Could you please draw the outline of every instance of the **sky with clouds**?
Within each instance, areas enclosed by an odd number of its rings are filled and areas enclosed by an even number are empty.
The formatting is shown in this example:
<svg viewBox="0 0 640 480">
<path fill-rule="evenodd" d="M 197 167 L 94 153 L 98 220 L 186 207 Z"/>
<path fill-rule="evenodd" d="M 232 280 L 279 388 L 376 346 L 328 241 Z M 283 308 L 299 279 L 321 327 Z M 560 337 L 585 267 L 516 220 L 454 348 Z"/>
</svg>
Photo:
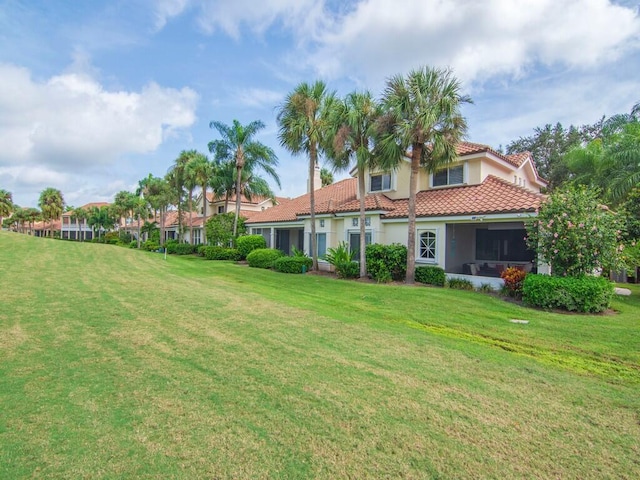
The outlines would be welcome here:
<svg viewBox="0 0 640 480">
<path fill-rule="evenodd" d="M 138 181 L 150 173 L 162 177 L 182 150 L 195 149 L 207 154 L 207 143 L 218 136 L 208 127 L 212 119 L 229 124 L 236 119 L 245 124 L 260 119 L 267 125 L 257 138 L 277 151 L 282 189 L 274 188 L 278 196 L 296 196 L 306 191 L 306 157 L 294 157 L 278 145 L 276 119 L 278 105 L 299 82 L 321 79 L 340 95 L 367 88 L 379 97 L 387 78 L 426 65 L 452 68 L 475 103 L 463 108 L 469 124 L 468 140 L 499 148 L 547 123 L 591 124 L 604 115 L 626 112 L 640 99 L 640 8 L 636 1 L 580 0 L 131 0 L 90 1 L 0 0 L 0 188 L 12 191 L 16 204 L 35 207 L 40 191 L 49 186 L 61 189 L 68 205 L 79 206 L 91 201 L 112 201 L 115 192 L 135 189 Z"/>
</svg>

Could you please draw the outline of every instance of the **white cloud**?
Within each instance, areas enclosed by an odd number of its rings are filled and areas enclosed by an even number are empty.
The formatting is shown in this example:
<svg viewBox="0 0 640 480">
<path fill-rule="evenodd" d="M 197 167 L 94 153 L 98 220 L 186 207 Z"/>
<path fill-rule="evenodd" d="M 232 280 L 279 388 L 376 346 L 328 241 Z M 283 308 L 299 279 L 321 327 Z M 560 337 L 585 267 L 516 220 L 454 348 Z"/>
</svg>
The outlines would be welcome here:
<svg viewBox="0 0 640 480">
<path fill-rule="evenodd" d="M 161 30 L 170 19 L 181 14 L 188 6 L 189 0 L 156 0 L 152 3 L 154 8 L 155 26 L 154 24 L 156 30 Z"/>
<path fill-rule="evenodd" d="M 536 64 L 552 65 L 561 64 L 578 67 L 595 65 L 615 60 L 628 49 L 637 49 L 640 31 L 640 21 L 634 10 L 602 0 L 500 0 L 443 2 L 439 0 L 364 0 L 336 22 L 319 39 L 317 51 L 308 60 L 321 75 L 332 77 L 348 75 L 376 82 L 392 74 L 405 72 L 422 64 L 453 67 L 457 77 L 467 80 L 483 79 L 499 75 L 517 76 Z"/>
<path fill-rule="evenodd" d="M 166 138 L 193 125 L 196 119 L 195 112 L 198 96 L 193 90 L 186 88 L 178 90 L 149 83 L 138 92 L 126 91 L 108 91 L 89 75 L 74 73 L 62 74 L 41 82 L 32 79 L 27 69 L 0 63 L 0 166 L 41 165 L 59 171 L 64 165 L 78 169 L 88 169 L 94 166 L 113 164 L 126 154 L 151 152 L 157 149 Z"/>
<path fill-rule="evenodd" d="M 236 95 L 238 102 L 245 106 L 252 107 L 274 107 L 283 99 L 284 95 L 283 93 L 271 90 L 259 88 L 249 88 L 237 92 Z"/>
<path fill-rule="evenodd" d="M 201 15 L 199 19 L 199 24 L 205 33 L 211 33 L 218 29 L 237 39 L 243 26 L 255 33 L 262 34 L 276 22 L 280 22 L 287 28 L 299 34 L 299 38 L 315 35 L 326 16 L 323 0 L 263 0 L 259 1 L 251 0 L 220 0 L 218 1 L 201 1 Z"/>
</svg>

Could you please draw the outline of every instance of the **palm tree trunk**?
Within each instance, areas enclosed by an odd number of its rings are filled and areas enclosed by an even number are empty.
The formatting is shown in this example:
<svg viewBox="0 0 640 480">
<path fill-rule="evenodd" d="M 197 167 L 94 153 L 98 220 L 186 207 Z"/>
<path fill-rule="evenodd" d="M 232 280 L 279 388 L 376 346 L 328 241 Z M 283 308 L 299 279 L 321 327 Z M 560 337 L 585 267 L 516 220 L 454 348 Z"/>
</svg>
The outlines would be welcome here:
<svg viewBox="0 0 640 480">
<path fill-rule="evenodd" d="M 310 209 L 311 233 L 310 246 L 312 254 L 312 269 L 317 272 L 318 269 L 318 257 L 315 218 L 315 184 L 314 186 L 315 169 L 317 162 L 317 145 L 313 144 L 310 147 L 309 178 L 310 196 Z"/>
<path fill-rule="evenodd" d="M 233 231 L 233 235 L 235 239 L 237 232 L 237 228 L 240 211 L 241 201 L 241 183 L 242 165 L 237 167 L 236 192 L 236 201 L 234 222 Z"/>
<path fill-rule="evenodd" d="M 190 233 L 189 242 L 191 244 L 193 244 L 193 235 L 192 214 L 192 209 L 193 189 L 190 189 L 189 194 L 189 229 Z"/>
<path fill-rule="evenodd" d="M 207 217 L 207 206 L 208 200 L 206 195 L 207 191 L 206 184 L 203 184 L 203 214 L 202 235 L 202 243 L 207 246 L 206 237 L 206 230 L 205 226 Z"/>
<path fill-rule="evenodd" d="M 420 165 L 420 161 L 423 145 L 417 143 L 412 145 L 411 171 L 410 176 L 408 214 L 408 230 L 407 253 L 406 283 L 411 285 L 415 283 L 415 258 L 416 236 L 415 237 L 416 215 L 415 211 L 416 202 L 417 184 Z"/>
<path fill-rule="evenodd" d="M 137 248 L 140 249 L 141 237 L 141 218 L 140 214 L 138 214 L 137 223 L 137 234 L 138 232 L 137 239 Z"/>
<path fill-rule="evenodd" d="M 230 196 L 229 192 L 226 192 L 225 197 L 224 209 L 224 213 L 227 213 L 228 211 L 229 198 Z"/>
<path fill-rule="evenodd" d="M 364 168 L 359 168 L 358 175 L 358 181 L 360 201 L 360 216 L 359 220 L 360 234 L 360 250 L 359 254 L 360 260 L 360 277 L 365 277 L 367 272 L 366 265 L 366 256 L 365 252 L 366 246 L 366 240 L 365 236 L 366 234 L 365 225 L 366 221 L 365 212 L 365 198 L 366 190 L 364 174 Z"/>
</svg>

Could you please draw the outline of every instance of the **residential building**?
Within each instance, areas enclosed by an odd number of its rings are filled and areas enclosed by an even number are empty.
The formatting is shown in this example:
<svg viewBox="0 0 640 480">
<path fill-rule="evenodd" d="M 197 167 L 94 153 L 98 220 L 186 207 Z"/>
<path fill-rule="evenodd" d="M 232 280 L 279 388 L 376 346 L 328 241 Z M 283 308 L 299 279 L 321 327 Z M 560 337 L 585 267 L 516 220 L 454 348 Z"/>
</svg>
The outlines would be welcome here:
<svg viewBox="0 0 640 480">
<path fill-rule="evenodd" d="M 458 159 L 448 167 L 431 174 L 421 169 L 418 180 L 419 191 L 416 198 L 416 265 L 440 265 L 448 275 L 468 277 L 477 284 L 481 282 L 500 284 L 499 275 L 503 269 L 514 266 L 527 270 L 547 268 L 533 264 L 534 254 L 526 248 L 524 220 L 535 215 L 544 196 L 539 192 L 547 183 L 538 175 L 530 153 L 504 155 L 485 145 L 465 142 L 458 145 Z M 366 243 L 407 243 L 410 162 L 407 157 L 396 171 L 366 170 Z M 317 249 L 319 256 L 323 256 L 327 249 L 345 241 L 353 252 L 359 249 L 359 202 L 356 177 L 334 183 L 315 192 Z M 309 253 L 311 227 L 309 193 L 253 215 L 246 223 L 252 233 L 263 235 L 268 245 L 290 254 L 294 246 Z M 326 262 L 320 262 L 320 269 L 330 269 Z"/>
</svg>

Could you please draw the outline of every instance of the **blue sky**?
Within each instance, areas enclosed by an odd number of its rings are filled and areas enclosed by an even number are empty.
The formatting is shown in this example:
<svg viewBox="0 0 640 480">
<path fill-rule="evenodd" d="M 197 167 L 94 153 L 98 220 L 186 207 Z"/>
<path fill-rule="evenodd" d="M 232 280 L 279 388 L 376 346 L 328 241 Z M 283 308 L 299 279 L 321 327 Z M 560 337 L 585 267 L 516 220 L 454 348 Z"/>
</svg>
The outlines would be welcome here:
<svg viewBox="0 0 640 480">
<path fill-rule="evenodd" d="M 116 191 L 136 189 L 137 181 L 151 173 L 162 177 L 182 149 L 196 149 L 204 153 L 217 132 L 208 128 L 211 119 L 225 122 L 262 120 L 266 125 L 258 139 L 274 148 L 279 158 L 282 189 L 273 188 L 278 196 L 296 196 L 305 192 L 307 159 L 293 156 L 279 146 L 275 117 L 278 104 L 299 82 L 321 79 L 340 95 L 367 88 L 379 96 L 388 77 L 425 65 L 451 67 L 475 103 L 463 109 L 469 125 L 468 140 L 500 147 L 546 123 L 591 124 L 604 115 L 626 112 L 640 99 L 640 19 L 635 1 L 579 0 L 364 0 L 355 1 L 317 0 L 146 0 L 38 1 L 0 0 L 0 188 L 12 191 L 17 205 L 36 206 L 40 190 L 50 186 L 61 189 L 68 204 L 78 206 L 91 201 L 111 201 Z"/>
</svg>

